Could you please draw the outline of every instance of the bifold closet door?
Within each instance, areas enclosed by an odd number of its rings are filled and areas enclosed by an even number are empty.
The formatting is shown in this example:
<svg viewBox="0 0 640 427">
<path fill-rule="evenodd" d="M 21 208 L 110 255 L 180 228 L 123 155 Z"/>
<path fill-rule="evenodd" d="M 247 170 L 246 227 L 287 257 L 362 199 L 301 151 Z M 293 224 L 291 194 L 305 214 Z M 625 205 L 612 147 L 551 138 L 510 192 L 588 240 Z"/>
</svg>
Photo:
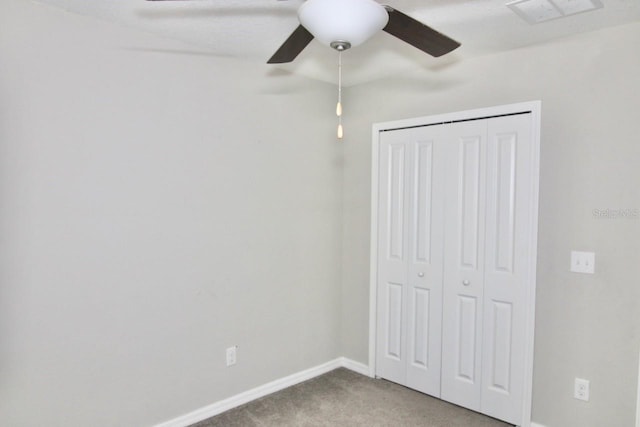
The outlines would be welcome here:
<svg viewBox="0 0 640 427">
<path fill-rule="evenodd" d="M 444 279 L 442 363 L 442 382 L 441 395 L 443 399 L 479 412 L 481 399 L 483 320 L 485 210 L 486 188 L 486 157 L 487 127 L 486 120 L 452 123 L 447 126 L 446 156 L 447 166 L 445 212 Z"/>
<path fill-rule="evenodd" d="M 443 180 L 445 166 L 441 159 L 444 149 L 440 126 L 384 132 L 380 137 L 379 199 L 378 264 L 377 375 L 434 396 L 440 396 L 441 339 L 442 314 L 443 210 L 444 193 Z"/>
<path fill-rule="evenodd" d="M 530 217 L 533 207 L 531 192 L 531 165 L 530 115 L 524 114 L 453 124 L 447 147 L 448 171 L 446 175 L 444 277 L 442 364 L 442 398 L 454 403 L 515 424 L 521 422 L 524 379 L 526 285 L 528 258 L 535 255 L 527 253 Z"/>
<path fill-rule="evenodd" d="M 531 234 L 529 227 L 536 206 L 532 196 L 532 177 L 535 173 L 531 169 L 532 147 L 530 114 L 521 114 L 488 120 L 487 163 L 487 194 L 485 244 L 485 274 L 483 327 L 481 412 L 514 424 L 520 424 L 522 416 L 525 364 L 526 305 L 529 300 L 527 283 L 530 275 L 528 260 L 537 255 L 530 253 L 528 239 Z"/>
<path fill-rule="evenodd" d="M 380 131 L 378 137 L 378 168 L 376 320 L 376 375 L 513 424 L 520 424 L 531 414 L 524 388 L 530 386 L 532 363 L 531 311 L 535 302 L 535 223 L 537 204 L 537 141 L 533 139 L 534 111 L 473 119 L 450 120 L 432 125 Z"/>
</svg>

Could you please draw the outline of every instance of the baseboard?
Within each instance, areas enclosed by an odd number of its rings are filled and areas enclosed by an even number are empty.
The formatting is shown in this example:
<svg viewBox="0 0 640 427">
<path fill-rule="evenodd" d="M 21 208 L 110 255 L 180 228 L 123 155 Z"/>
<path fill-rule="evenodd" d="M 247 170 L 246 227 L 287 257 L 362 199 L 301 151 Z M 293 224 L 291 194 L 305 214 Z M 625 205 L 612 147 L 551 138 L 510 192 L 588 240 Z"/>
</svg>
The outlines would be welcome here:
<svg viewBox="0 0 640 427">
<path fill-rule="evenodd" d="M 371 372 L 369 366 L 359 362 L 354 361 L 343 356 L 340 360 L 340 366 L 365 376 L 372 377 Z"/>
<path fill-rule="evenodd" d="M 541 424 L 535 423 L 536 422 L 531 422 L 530 427 L 546 427 Z"/>
<path fill-rule="evenodd" d="M 268 383 L 263 385 L 199 409 L 171 420 L 156 425 L 155 427 L 186 427 L 190 425 L 204 420 L 211 417 L 259 398 L 308 380 L 340 367 L 343 367 L 364 375 L 370 376 L 369 367 L 360 363 L 344 357 L 340 357 L 331 361 Z"/>
</svg>

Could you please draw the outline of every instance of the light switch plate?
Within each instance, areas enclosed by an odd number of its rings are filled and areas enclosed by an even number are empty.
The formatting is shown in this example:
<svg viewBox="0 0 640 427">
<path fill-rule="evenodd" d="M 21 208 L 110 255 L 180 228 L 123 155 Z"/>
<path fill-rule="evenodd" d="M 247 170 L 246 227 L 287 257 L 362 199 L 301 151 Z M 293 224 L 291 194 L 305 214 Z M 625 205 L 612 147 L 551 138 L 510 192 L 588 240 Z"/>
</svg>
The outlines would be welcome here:
<svg viewBox="0 0 640 427">
<path fill-rule="evenodd" d="M 594 274 L 595 266 L 595 255 L 593 252 L 589 252 L 571 251 L 571 258 L 570 271 L 580 273 L 590 274 Z"/>
</svg>

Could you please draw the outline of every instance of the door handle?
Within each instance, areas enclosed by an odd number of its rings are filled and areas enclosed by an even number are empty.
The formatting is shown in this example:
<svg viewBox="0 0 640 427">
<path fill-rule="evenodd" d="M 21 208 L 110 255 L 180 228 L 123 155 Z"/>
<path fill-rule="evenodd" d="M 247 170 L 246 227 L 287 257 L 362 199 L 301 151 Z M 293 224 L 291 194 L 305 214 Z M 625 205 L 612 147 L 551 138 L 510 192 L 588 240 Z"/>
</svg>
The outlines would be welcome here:
<svg viewBox="0 0 640 427">
<path fill-rule="evenodd" d="M 463 280 L 462 283 L 464 286 L 468 286 L 470 285 L 470 281 L 468 280 Z"/>
<path fill-rule="evenodd" d="M 418 275 L 418 277 L 424 277 L 424 272 L 419 272 Z"/>
</svg>

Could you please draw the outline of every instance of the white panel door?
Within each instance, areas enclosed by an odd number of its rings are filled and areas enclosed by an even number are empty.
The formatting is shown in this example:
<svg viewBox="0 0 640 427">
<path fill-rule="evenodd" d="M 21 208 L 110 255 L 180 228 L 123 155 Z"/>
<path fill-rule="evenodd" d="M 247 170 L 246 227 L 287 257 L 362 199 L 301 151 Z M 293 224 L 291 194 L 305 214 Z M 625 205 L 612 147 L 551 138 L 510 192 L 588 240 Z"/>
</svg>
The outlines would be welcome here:
<svg viewBox="0 0 640 427">
<path fill-rule="evenodd" d="M 482 375 L 482 321 L 484 278 L 484 262 L 486 146 L 486 121 L 465 122 L 448 125 L 445 216 L 444 276 L 442 363 L 441 398 L 479 412 L 481 402 L 480 398 Z"/>
<path fill-rule="evenodd" d="M 533 128 L 538 122 L 535 113 L 518 113 L 479 119 L 438 120 L 436 125 L 424 126 L 409 124 L 407 128 L 379 132 L 378 205 L 374 224 L 377 230 L 376 309 L 376 375 L 513 424 L 520 424 L 529 418 L 533 347 L 533 308 L 535 304 L 535 281 L 538 137 Z"/>
<path fill-rule="evenodd" d="M 443 178 L 445 167 L 442 161 L 444 144 L 441 134 L 444 129 L 440 126 L 404 130 L 409 140 L 412 165 L 410 170 L 409 195 L 409 252 L 407 330 L 407 371 L 405 385 L 436 397 L 440 397 L 442 309 L 443 258 L 444 231 L 442 226 L 444 210 L 444 185 Z"/>
<path fill-rule="evenodd" d="M 403 138 L 395 132 L 388 132 L 381 135 L 380 152 L 379 195 L 380 199 L 379 216 L 378 273 L 377 328 L 377 375 L 395 382 L 404 383 L 406 370 L 405 342 L 406 338 L 406 292 L 408 252 L 407 229 L 408 220 L 407 189 L 408 176 L 406 170 L 408 163 L 408 147 Z"/>
<path fill-rule="evenodd" d="M 531 120 L 529 114 L 497 118 L 488 120 L 487 166 L 487 191 L 484 300 L 484 331 L 483 344 L 481 409 L 483 413 L 517 425 L 521 421 L 524 378 L 526 312 L 528 267 L 528 258 L 535 255 L 528 252 L 529 225 L 534 207 L 531 195 Z"/>
<path fill-rule="evenodd" d="M 380 139 L 380 194 L 381 206 L 379 214 L 378 328 L 377 375 L 429 394 L 439 397 L 440 389 L 442 296 L 443 222 L 443 174 L 445 170 L 443 163 L 437 159 L 443 156 L 440 126 L 427 129 L 407 129 L 384 133 Z M 405 239 L 396 237 L 395 233 L 404 230 Z"/>
</svg>

